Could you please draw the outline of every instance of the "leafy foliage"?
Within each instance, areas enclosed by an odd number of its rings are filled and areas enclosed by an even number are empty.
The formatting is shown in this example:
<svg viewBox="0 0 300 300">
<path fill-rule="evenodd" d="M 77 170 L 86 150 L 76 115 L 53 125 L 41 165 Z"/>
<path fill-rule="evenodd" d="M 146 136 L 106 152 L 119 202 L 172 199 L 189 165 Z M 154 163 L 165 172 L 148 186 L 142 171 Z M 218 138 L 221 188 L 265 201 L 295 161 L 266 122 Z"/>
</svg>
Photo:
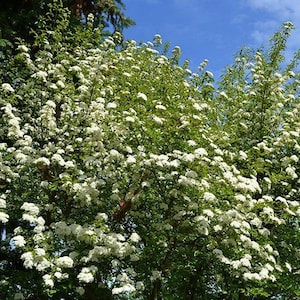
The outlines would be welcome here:
<svg viewBox="0 0 300 300">
<path fill-rule="evenodd" d="M 81 25 L 83 28 L 89 14 L 93 14 L 95 16 L 93 26 L 98 27 L 105 28 L 109 30 L 121 32 L 126 28 L 134 24 L 133 20 L 125 16 L 123 12 L 125 6 L 121 0 L 98 0 L 94 1 L 72 0 L 54 0 L 50 1 L 40 0 L 13 0 L 9 1 L 1 1 L 0 6 L 0 38 L 11 41 L 15 38 L 21 38 L 31 43 L 34 39 L 32 31 L 36 32 L 39 21 L 48 10 L 48 5 L 60 3 L 71 11 L 71 22 L 74 23 L 75 27 Z M 56 15 L 53 20 L 53 21 L 60 16 Z"/>
<path fill-rule="evenodd" d="M 299 297 L 299 202 L 297 196 L 299 192 L 299 74 L 294 70 L 299 57 L 283 68 L 283 53 L 292 25 L 287 23 L 275 34 L 268 51 L 241 52 L 216 88 L 212 73 L 205 70 L 205 61 L 197 73 L 190 72 L 187 62 L 179 66 L 180 48 L 176 47 L 168 58 L 164 52 L 161 37 L 157 35 L 152 43 L 138 45 L 133 41 L 127 41 L 123 48 L 115 50 L 121 35 L 117 34 L 106 39 L 97 47 L 90 41 L 94 33 L 90 17 L 85 32 L 73 39 L 68 32 L 68 20 L 63 9 L 53 32 L 46 31 L 38 41 L 39 51 L 33 56 L 26 45 L 19 45 L 17 56 L 3 59 L 2 83 L 0 98 L 0 216 L 1 232 L 0 294 L 2 299 L 197 299 L 267 299 L 274 297 L 292 299 Z"/>
</svg>

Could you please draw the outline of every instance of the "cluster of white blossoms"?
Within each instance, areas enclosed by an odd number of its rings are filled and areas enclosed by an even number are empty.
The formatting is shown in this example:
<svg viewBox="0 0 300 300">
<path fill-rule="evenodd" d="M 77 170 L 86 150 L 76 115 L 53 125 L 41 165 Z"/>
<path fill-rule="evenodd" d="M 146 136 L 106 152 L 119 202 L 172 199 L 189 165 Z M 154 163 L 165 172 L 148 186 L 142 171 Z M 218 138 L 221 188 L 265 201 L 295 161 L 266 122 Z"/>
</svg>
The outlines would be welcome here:
<svg viewBox="0 0 300 300">
<path fill-rule="evenodd" d="M 9 218 L 9 216 L 6 212 L 5 214 L 6 202 L 6 196 L 5 194 L 1 194 L 0 199 L 0 222 L 4 224 L 8 222 Z"/>
<path fill-rule="evenodd" d="M 247 109 L 251 111 L 253 99 L 265 78 L 260 70 L 263 66 L 261 55 L 257 52 L 256 65 L 252 68 L 254 88 L 246 87 L 245 103 L 234 102 L 237 89 L 233 84 L 227 91 L 216 91 L 212 84 L 213 76 L 210 72 L 192 75 L 189 69 L 175 65 L 180 53 L 180 48 L 175 48 L 170 59 L 159 53 L 150 43 L 139 46 L 132 40 L 120 51 L 115 50 L 114 38 L 110 37 L 97 49 L 86 49 L 79 46 L 71 52 L 62 50 L 63 59 L 56 60 L 46 47 L 37 59 L 32 61 L 25 46 L 20 46 L 19 50 L 29 73 L 27 80 L 13 87 L 8 83 L 2 83 L 0 105 L 1 126 L 7 137 L 0 145 L 0 188 L 5 187 L 0 197 L 0 222 L 5 225 L 12 219 L 18 227 L 13 228 L 12 244 L 20 252 L 24 267 L 41 274 L 46 288 L 55 288 L 63 280 L 70 280 L 73 290 L 82 296 L 88 285 L 104 286 L 114 294 L 139 293 L 159 281 L 166 282 L 173 268 L 180 275 L 181 260 L 189 259 L 192 266 L 206 262 L 196 252 L 205 250 L 205 255 L 219 270 L 219 264 L 246 282 L 267 280 L 275 281 L 279 273 L 295 268 L 273 243 L 274 236 L 284 243 L 285 236 L 276 232 L 283 232 L 289 220 L 299 219 L 300 212 L 297 196 L 300 189 L 298 180 L 300 147 L 297 139 L 300 135 L 297 118 L 300 114 L 300 107 L 291 108 L 294 117 L 283 120 L 274 128 L 280 132 L 274 138 L 263 136 L 261 140 L 249 140 L 243 130 L 256 131 L 259 122 L 252 124 Z M 288 98 L 278 87 L 270 97 L 283 103 Z M 288 79 L 276 74 L 269 80 L 275 87 Z M 155 46 L 161 43 L 161 36 L 155 36 Z M 279 111 L 274 107 L 270 104 L 270 111 Z M 232 115 L 227 115 L 232 105 Z M 239 110 L 245 105 L 245 112 Z"/>
<path fill-rule="evenodd" d="M 84 267 L 78 275 L 77 278 L 78 278 L 80 282 L 89 283 L 94 281 L 94 275 L 98 269 L 96 266 L 91 266 L 89 267 Z"/>
</svg>

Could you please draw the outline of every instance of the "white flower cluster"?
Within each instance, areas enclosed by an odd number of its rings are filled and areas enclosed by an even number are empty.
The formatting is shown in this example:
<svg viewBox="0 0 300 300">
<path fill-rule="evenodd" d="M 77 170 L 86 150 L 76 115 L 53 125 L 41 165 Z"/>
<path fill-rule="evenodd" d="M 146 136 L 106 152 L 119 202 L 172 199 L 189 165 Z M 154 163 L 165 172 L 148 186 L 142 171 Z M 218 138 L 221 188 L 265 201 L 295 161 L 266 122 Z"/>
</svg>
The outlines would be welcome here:
<svg viewBox="0 0 300 300">
<path fill-rule="evenodd" d="M 8 137 L 15 138 L 19 138 L 23 137 L 24 133 L 21 129 L 20 124 L 21 119 L 15 115 L 15 112 L 18 110 L 11 106 L 11 104 L 7 103 L 6 106 L 5 106 L 1 108 L 4 112 L 3 118 L 6 120 L 7 120 L 8 128 Z"/>
<path fill-rule="evenodd" d="M 0 194 L 0 222 L 4 224 L 8 222 L 9 219 L 9 215 L 3 211 L 6 207 L 6 195 L 4 194 Z"/>
<path fill-rule="evenodd" d="M 33 251 L 29 251 L 25 252 L 21 255 L 21 259 L 23 260 L 24 267 L 28 269 L 36 268 L 39 271 L 44 271 L 53 267 L 54 266 L 52 262 L 46 257 L 46 252 L 44 249 L 36 247 Z"/>
<path fill-rule="evenodd" d="M 56 282 L 65 279 L 82 296 L 85 291 L 85 285 L 104 284 L 114 295 L 135 293 L 150 288 L 158 281 L 167 282 L 164 277 L 172 268 L 179 277 L 182 264 L 176 253 L 196 264 L 203 258 L 191 249 L 206 249 L 204 257 L 213 263 L 212 272 L 220 271 L 220 264 L 241 281 L 275 280 L 274 274 L 293 269 L 298 260 L 290 258 L 288 264 L 285 252 L 271 242 L 276 238 L 285 242 L 285 230 L 292 230 L 286 224 L 291 220 L 298 220 L 300 213 L 298 200 L 299 184 L 299 108 L 291 95 L 285 95 L 282 88 L 286 75 L 274 74 L 268 78 L 264 78 L 262 54 L 258 52 L 255 57 L 255 64 L 249 75 L 254 85 L 240 86 L 235 82 L 226 90 L 217 91 L 212 84 L 213 74 L 207 71 L 199 75 L 177 65 L 181 48 L 175 48 L 170 59 L 162 55 L 148 43 L 138 46 L 132 40 L 121 51 L 116 51 L 114 38 L 110 37 L 97 49 L 89 49 L 79 46 L 71 51 L 61 50 L 63 59 L 54 59 L 50 43 L 32 62 L 26 46 L 20 46 L 26 70 L 30 74 L 21 87 L 1 84 L 0 121 L 7 138 L 0 146 L 0 182 L 7 190 L 0 198 L 0 222 L 7 225 L 11 213 L 22 210 L 22 217 L 9 242 L 20 251 L 25 268 L 42 273 L 45 288 L 54 288 Z M 276 85 L 268 97 L 258 97 L 261 88 L 268 83 Z M 268 112 L 251 113 L 258 107 L 267 107 Z M 254 104 L 262 99 L 273 102 L 265 106 Z M 273 114 L 274 118 L 264 128 L 262 122 Z M 161 43 L 161 36 L 155 36 L 156 47 Z M 277 124 L 270 135 L 268 130 L 272 123 Z M 266 130 L 259 135 L 251 134 L 262 129 Z M 74 275 L 79 287 L 71 281 Z M 149 262 L 149 253 L 154 254 Z"/>
<path fill-rule="evenodd" d="M 3 90 L 5 93 L 9 93 L 14 92 L 14 90 L 12 86 L 8 83 L 3 83 L 1 86 Z"/>
<path fill-rule="evenodd" d="M 85 258 L 86 261 L 96 262 L 105 256 L 114 256 L 122 258 L 131 255 L 135 251 L 135 247 L 130 243 L 136 243 L 139 241 L 139 237 L 136 233 L 132 233 L 129 239 L 129 242 L 125 241 L 124 235 L 113 233 L 106 233 L 107 228 L 105 227 L 102 229 L 98 228 L 94 228 L 86 226 L 82 226 L 78 224 L 74 224 L 68 225 L 64 222 L 59 222 L 54 225 L 56 234 L 57 234 L 63 238 L 65 237 L 69 239 L 73 237 L 77 240 L 93 246 Z"/>
<path fill-rule="evenodd" d="M 79 282 L 88 283 L 90 283 L 94 281 L 94 275 L 97 271 L 98 269 L 97 267 L 92 265 L 93 266 L 88 267 L 84 267 L 78 275 L 77 277 L 79 280 Z"/>
</svg>

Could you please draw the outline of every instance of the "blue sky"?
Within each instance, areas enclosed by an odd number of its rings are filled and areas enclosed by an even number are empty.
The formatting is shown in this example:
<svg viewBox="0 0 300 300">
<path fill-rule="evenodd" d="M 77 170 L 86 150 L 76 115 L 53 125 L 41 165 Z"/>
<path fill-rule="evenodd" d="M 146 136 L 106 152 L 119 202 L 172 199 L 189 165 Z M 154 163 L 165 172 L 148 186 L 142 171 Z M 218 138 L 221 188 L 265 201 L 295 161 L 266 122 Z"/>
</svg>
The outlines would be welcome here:
<svg viewBox="0 0 300 300">
<path fill-rule="evenodd" d="M 164 41 L 170 42 L 172 46 L 180 46 L 183 59 L 189 59 L 191 68 L 193 72 L 204 59 L 209 59 L 208 70 L 212 71 L 216 76 L 220 75 L 225 66 L 232 63 L 234 54 L 244 45 L 255 49 L 268 42 L 270 36 L 286 21 L 292 21 L 296 27 L 288 44 L 287 56 L 291 56 L 294 51 L 300 49 L 300 0 L 122 0 L 126 7 L 125 14 L 135 20 L 136 25 L 125 30 L 125 38 L 146 42 L 152 40 L 155 34 L 160 34 Z"/>
</svg>

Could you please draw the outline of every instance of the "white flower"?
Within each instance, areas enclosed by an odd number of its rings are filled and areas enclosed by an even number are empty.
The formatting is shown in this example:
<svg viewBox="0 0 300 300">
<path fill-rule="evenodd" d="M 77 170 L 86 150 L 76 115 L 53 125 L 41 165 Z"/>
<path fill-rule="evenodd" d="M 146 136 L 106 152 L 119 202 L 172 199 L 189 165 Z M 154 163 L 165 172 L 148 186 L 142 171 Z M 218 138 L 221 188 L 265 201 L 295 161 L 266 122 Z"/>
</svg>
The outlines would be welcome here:
<svg viewBox="0 0 300 300">
<path fill-rule="evenodd" d="M 168 60 L 165 56 L 160 56 L 160 58 L 159 56 L 157 60 L 159 64 L 165 64 Z"/>
<path fill-rule="evenodd" d="M 142 99 L 146 101 L 147 100 L 147 96 L 143 93 L 139 92 L 137 95 L 137 99 L 138 98 Z"/>
<path fill-rule="evenodd" d="M 117 107 L 117 104 L 114 102 L 109 102 L 106 107 L 108 109 L 113 109 Z"/>
<path fill-rule="evenodd" d="M 14 237 L 12 238 L 14 239 L 12 239 L 15 246 L 18 247 L 24 247 L 26 243 L 26 242 L 23 236 L 19 235 Z"/>
<path fill-rule="evenodd" d="M 17 161 L 21 163 L 21 164 L 25 164 L 28 158 L 28 156 L 20 152 L 16 153 L 15 157 Z"/>
<path fill-rule="evenodd" d="M 247 272 L 243 274 L 244 279 L 247 280 L 261 280 L 261 278 L 259 274 L 257 273 L 253 273 Z"/>
<path fill-rule="evenodd" d="M 250 221 L 251 224 L 259 228 L 260 226 L 261 228 L 262 222 L 259 218 L 258 218 L 256 217 Z"/>
<path fill-rule="evenodd" d="M 55 102 L 51 101 L 53 100 L 48 100 L 46 103 L 46 105 L 52 108 L 55 108 L 56 106 Z"/>
<path fill-rule="evenodd" d="M 6 200 L 1 198 L 0 199 L 0 209 L 3 208 L 1 209 L 6 208 Z"/>
<path fill-rule="evenodd" d="M 36 219 L 36 217 L 31 215 L 32 214 L 24 213 L 23 212 L 22 218 L 24 221 L 28 221 L 30 223 L 35 223 Z"/>
<path fill-rule="evenodd" d="M 195 149 L 194 153 L 197 158 L 202 156 L 206 156 L 208 155 L 207 151 L 203 148 L 197 148 L 199 149 Z"/>
<path fill-rule="evenodd" d="M 112 294 L 118 294 L 126 292 L 129 293 L 127 292 L 131 292 L 135 291 L 135 287 L 132 285 L 127 283 L 127 284 L 124 285 L 124 286 L 117 288 L 113 288 L 112 290 Z"/>
<path fill-rule="evenodd" d="M 286 168 L 286 172 L 290 177 L 294 179 L 298 178 L 298 176 L 295 171 L 295 167 L 292 167 L 290 166 Z"/>
<path fill-rule="evenodd" d="M 112 294 L 114 295 L 119 294 L 124 292 L 123 288 L 121 287 L 117 287 L 112 289 Z"/>
<path fill-rule="evenodd" d="M 270 253 L 273 253 L 274 251 L 271 245 L 268 244 L 263 247 Z"/>
<path fill-rule="evenodd" d="M 176 168 L 180 166 L 180 161 L 177 159 L 170 161 L 169 164 L 170 167 L 175 167 Z"/>
<path fill-rule="evenodd" d="M 4 224 L 8 222 L 9 218 L 9 215 L 3 212 L 0 212 L 0 222 L 4 223 Z"/>
<path fill-rule="evenodd" d="M 193 106 L 196 110 L 201 111 L 202 110 L 202 106 L 198 103 L 194 103 Z"/>
<path fill-rule="evenodd" d="M 197 172 L 196 172 L 192 170 L 188 170 L 185 175 L 187 177 L 193 178 L 197 178 L 198 176 Z"/>
<path fill-rule="evenodd" d="M 3 88 L 4 92 L 14 92 L 14 90 L 10 84 L 8 83 L 3 83 L 2 86 L 2 90 Z"/>
<path fill-rule="evenodd" d="M 162 44 L 162 39 L 161 35 L 157 34 L 155 34 L 154 38 L 154 42 L 157 44 Z"/>
<path fill-rule="evenodd" d="M 214 213 L 209 209 L 204 209 L 203 212 L 203 214 L 207 216 L 212 218 L 214 215 Z"/>
<path fill-rule="evenodd" d="M 164 119 L 157 116 L 153 115 L 153 121 L 161 125 L 163 124 L 164 120 Z"/>
<path fill-rule="evenodd" d="M 64 165 L 64 166 L 66 169 L 70 168 L 74 168 L 75 166 L 74 162 L 72 161 L 66 161 Z"/>
<path fill-rule="evenodd" d="M 219 156 L 225 155 L 224 154 L 224 152 L 220 149 L 215 149 L 214 152 Z"/>
<path fill-rule="evenodd" d="M 47 274 L 46 274 L 41 278 L 43 278 L 45 285 L 52 287 L 54 286 L 54 283 L 52 279 L 51 280 L 51 275 Z"/>
<path fill-rule="evenodd" d="M 221 91 L 219 95 L 224 98 L 227 99 L 228 99 L 228 98 L 227 94 L 223 91 L 222 93 Z"/>
<path fill-rule="evenodd" d="M 224 228 L 223 227 L 219 225 L 215 225 L 213 228 L 216 232 L 220 231 Z"/>
<path fill-rule="evenodd" d="M 239 201 L 240 202 L 245 202 L 246 201 L 246 197 L 245 196 L 241 194 L 238 194 L 234 196 L 235 200 Z"/>
<path fill-rule="evenodd" d="M 291 265 L 287 262 L 286 261 L 285 265 L 289 272 L 292 272 L 292 269 Z"/>
<path fill-rule="evenodd" d="M 260 251 L 260 247 L 258 243 L 254 241 L 250 241 L 252 242 L 249 244 L 251 244 L 251 248 L 257 251 Z"/>
<path fill-rule="evenodd" d="M 19 51 L 24 52 L 28 52 L 29 50 L 27 46 L 23 45 L 19 45 L 17 48 Z"/>
<path fill-rule="evenodd" d="M 43 248 L 38 248 L 38 247 L 34 249 L 36 256 L 44 256 L 46 252 L 45 251 Z"/>
<path fill-rule="evenodd" d="M 262 268 L 259 274 L 261 278 L 261 279 L 265 279 L 269 277 L 269 270 L 266 268 Z"/>
<path fill-rule="evenodd" d="M 245 230 L 246 229 L 250 230 L 251 228 L 250 224 L 247 222 L 246 221 L 242 221 L 242 226 Z"/>
<path fill-rule="evenodd" d="M 39 71 L 31 76 L 34 78 L 36 78 L 41 80 L 45 82 L 46 81 L 46 77 L 49 75 L 45 72 L 43 71 Z"/>
<path fill-rule="evenodd" d="M 214 76 L 212 72 L 208 71 L 205 72 L 206 74 L 207 75 L 211 78 L 215 77 Z"/>
<path fill-rule="evenodd" d="M 129 239 L 133 242 L 139 242 L 140 241 L 140 237 L 137 233 L 133 232 L 135 233 L 132 233 Z"/>
<path fill-rule="evenodd" d="M 19 122 L 20 118 L 16 117 L 12 118 L 8 121 L 8 124 L 12 126 L 13 127 L 19 127 Z"/>
<path fill-rule="evenodd" d="M 65 86 L 64 82 L 62 80 L 58 80 L 56 84 L 56 86 L 61 87 L 59 88 L 64 88 Z"/>
<path fill-rule="evenodd" d="M 96 217 L 97 220 L 106 221 L 108 220 L 108 218 L 107 214 L 103 213 L 98 213 Z"/>
<path fill-rule="evenodd" d="M 57 271 L 54 273 L 54 277 L 59 278 L 57 279 L 62 278 L 62 274 L 63 275 L 61 272 Z"/>
<path fill-rule="evenodd" d="M 128 164 L 132 164 L 136 163 L 136 160 L 134 156 L 130 155 L 131 156 L 128 156 L 126 161 Z"/>
<path fill-rule="evenodd" d="M 186 162 L 193 162 L 195 158 L 195 155 L 191 153 L 184 153 L 182 157 L 182 160 Z"/>
<path fill-rule="evenodd" d="M 272 266 L 268 263 L 263 266 L 266 268 L 271 272 L 274 270 L 274 267 Z"/>
<path fill-rule="evenodd" d="M 65 164 L 65 162 L 63 158 L 60 154 L 56 153 L 52 156 L 51 160 L 61 166 L 64 166 Z"/>
<path fill-rule="evenodd" d="M 185 186 L 192 186 L 197 185 L 197 181 L 195 179 L 191 178 L 189 178 L 185 176 L 180 175 L 179 180 L 178 178 L 178 183 Z"/>
<path fill-rule="evenodd" d="M 50 160 L 45 157 L 41 157 L 37 159 L 34 161 L 34 164 L 39 165 L 45 166 L 49 166 L 50 164 Z"/>
<path fill-rule="evenodd" d="M 164 105 L 158 104 L 160 105 L 156 105 L 155 108 L 158 109 L 162 110 L 166 110 L 166 107 Z"/>
<path fill-rule="evenodd" d="M 240 150 L 239 153 L 240 157 L 242 160 L 246 160 L 247 159 L 247 155 L 244 151 Z"/>
<path fill-rule="evenodd" d="M 22 206 L 21 207 L 22 210 L 24 210 L 33 215 L 38 215 L 39 213 L 39 209 L 34 203 L 24 202 Z"/>
<path fill-rule="evenodd" d="M 249 267 L 250 268 L 251 267 L 251 263 L 248 258 L 244 257 L 240 259 L 240 262 L 242 266 Z"/>
<path fill-rule="evenodd" d="M 179 46 L 175 46 L 173 50 L 172 49 L 172 54 L 176 56 L 180 56 L 181 52 L 181 48 Z"/>
<path fill-rule="evenodd" d="M 94 14 L 93 13 L 89 13 L 87 17 L 87 22 L 91 24 L 93 24 L 94 20 Z"/>
<path fill-rule="evenodd" d="M 83 94 L 88 92 L 89 88 L 88 86 L 82 85 L 78 87 L 78 91 Z"/>
<path fill-rule="evenodd" d="M 78 66 L 73 66 L 67 71 L 72 72 L 79 73 L 81 70 L 82 69 Z"/>
<path fill-rule="evenodd" d="M 63 268 L 72 268 L 73 266 L 73 259 L 67 256 L 65 256 L 58 258 L 57 261 L 58 266 L 62 267 Z"/>
<path fill-rule="evenodd" d="M 188 140 L 187 142 L 189 146 L 195 146 L 198 144 L 193 140 Z"/>
<path fill-rule="evenodd" d="M 52 266 L 51 262 L 45 258 L 43 256 L 43 258 L 39 260 L 38 264 L 36 265 L 36 269 L 39 271 L 43 271 Z"/>
<path fill-rule="evenodd" d="M 129 116 L 128 115 L 125 119 L 126 122 L 131 122 L 132 124 L 135 120 L 133 117 Z"/>
<path fill-rule="evenodd" d="M 263 211 L 262 213 L 267 215 L 272 216 L 274 215 L 274 210 L 270 207 L 265 207 L 264 206 Z"/>
<path fill-rule="evenodd" d="M 232 221 L 230 225 L 233 227 L 238 228 L 242 227 L 241 226 L 241 223 L 239 221 L 233 220 L 235 221 Z"/>
<path fill-rule="evenodd" d="M 299 160 L 299 158 L 295 155 L 293 155 L 289 158 L 292 160 L 297 163 Z"/>
<path fill-rule="evenodd" d="M 215 195 L 209 192 L 205 192 L 203 196 L 204 201 L 211 202 L 215 201 L 216 199 Z"/>
<path fill-rule="evenodd" d="M 85 267 L 81 270 L 81 271 L 77 277 L 81 283 L 82 282 L 89 283 L 94 281 L 94 277 L 89 268 Z"/>
<path fill-rule="evenodd" d="M 32 268 L 34 264 L 33 260 L 33 256 L 32 252 L 26 252 L 21 255 L 21 259 L 25 262 L 23 262 L 25 268 L 32 269 Z"/>
</svg>

